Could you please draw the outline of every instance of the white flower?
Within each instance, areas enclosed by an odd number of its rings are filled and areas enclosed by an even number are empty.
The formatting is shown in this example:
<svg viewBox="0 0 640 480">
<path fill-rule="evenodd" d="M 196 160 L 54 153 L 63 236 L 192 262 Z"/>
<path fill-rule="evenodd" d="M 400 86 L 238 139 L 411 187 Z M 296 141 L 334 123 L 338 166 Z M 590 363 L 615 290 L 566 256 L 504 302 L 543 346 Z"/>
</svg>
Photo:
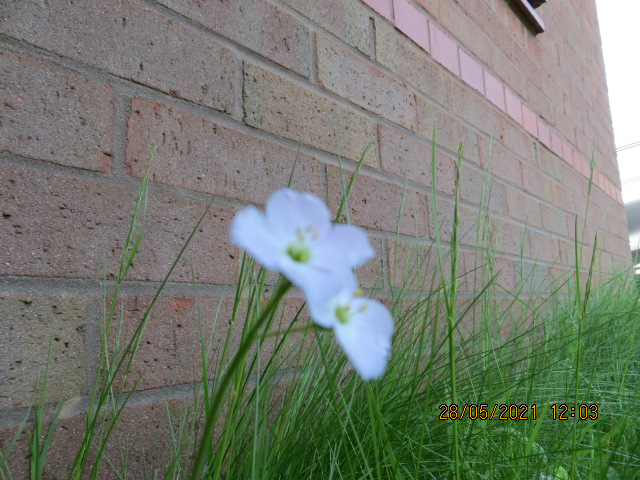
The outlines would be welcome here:
<svg viewBox="0 0 640 480">
<path fill-rule="evenodd" d="M 348 271 L 361 265 L 373 256 L 374 252 L 364 231 L 356 226 L 332 224 L 329 210 L 321 200 L 312 194 L 300 193 L 290 189 L 283 189 L 274 193 L 267 202 L 265 214 L 250 206 L 243 209 L 235 216 L 231 229 L 232 242 L 248 251 L 259 262 L 267 268 L 279 271 L 308 295 L 320 292 L 332 282 L 331 278 L 338 272 Z"/>
<path fill-rule="evenodd" d="M 313 320 L 322 327 L 333 329 L 339 343 L 356 370 L 365 381 L 380 377 L 385 370 L 391 346 L 391 338 L 393 330 L 393 320 L 390 312 L 386 307 L 377 301 L 357 296 L 357 285 L 355 277 L 351 272 L 335 279 L 334 283 L 320 294 L 307 297 L 308 306 Z"/>
</svg>

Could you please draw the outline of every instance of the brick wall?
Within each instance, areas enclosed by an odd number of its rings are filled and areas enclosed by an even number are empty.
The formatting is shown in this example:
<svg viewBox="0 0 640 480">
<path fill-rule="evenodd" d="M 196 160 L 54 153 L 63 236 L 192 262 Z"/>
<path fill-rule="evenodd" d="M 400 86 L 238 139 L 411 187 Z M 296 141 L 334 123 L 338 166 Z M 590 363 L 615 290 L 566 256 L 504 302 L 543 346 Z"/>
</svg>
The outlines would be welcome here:
<svg viewBox="0 0 640 480">
<path fill-rule="evenodd" d="M 536 280 L 547 284 L 573 265 L 574 217 L 587 235 L 578 239 L 586 260 L 591 255 L 594 233 L 599 233 L 603 271 L 609 271 L 626 263 L 629 250 L 594 1 L 551 1 L 539 9 L 548 31 L 535 37 L 507 0 L 339 0 L 329 7 L 311 0 L 238 0 L 227 2 L 164 0 L 109 0 L 81 2 L 23 0 L 0 5 L 0 195 L 2 248 L 0 252 L 0 428 L 10 433 L 33 398 L 34 379 L 43 366 L 49 338 L 53 336 L 50 401 L 69 400 L 65 421 L 71 423 L 81 410 L 96 365 L 102 277 L 113 278 L 149 151 L 159 147 L 153 168 L 146 238 L 124 290 L 126 310 L 132 317 L 148 301 L 189 232 L 213 196 L 215 203 L 167 288 L 147 334 L 142 356 L 151 369 L 133 403 L 147 422 L 170 385 L 195 381 L 192 370 L 177 371 L 194 355 L 190 348 L 198 303 L 209 312 L 225 294 L 224 284 L 234 281 L 239 251 L 229 242 L 229 223 L 235 211 L 247 203 L 263 205 L 272 191 L 285 186 L 299 149 L 294 187 L 320 195 L 335 212 L 342 190 L 339 165 L 350 171 L 368 144 L 373 141 L 349 203 L 351 221 L 366 228 L 379 255 L 365 270 L 363 284 L 378 287 L 381 297 L 399 281 L 391 250 L 399 234 L 401 249 L 426 250 L 435 237 L 431 188 L 438 189 L 442 241 L 447 249 L 453 205 L 455 161 L 459 142 L 465 143 L 461 177 L 463 263 L 472 265 L 485 171 L 491 172 L 490 224 L 503 284 L 516 286 L 516 271 L 536 269 Z M 437 186 L 432 185 L 431 139 L 436 128 Z M 593 153 L 595 169 L 589 209 L 585 219 L 590 161 Z"/>
</svg>

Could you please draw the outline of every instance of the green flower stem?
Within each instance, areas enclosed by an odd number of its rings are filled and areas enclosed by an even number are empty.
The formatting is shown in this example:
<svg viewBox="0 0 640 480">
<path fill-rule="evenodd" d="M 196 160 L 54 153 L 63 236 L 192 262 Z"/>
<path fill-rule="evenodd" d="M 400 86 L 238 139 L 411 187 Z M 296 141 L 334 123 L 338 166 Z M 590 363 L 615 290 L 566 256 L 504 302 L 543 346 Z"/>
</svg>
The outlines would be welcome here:
<svg viewBox="0 0 640 480">
<path fill-rule="evenodd" d="M 280 303 L 285 294 L 292 286 L 291 282 L 284 278 L 257 320 L 251 328 L 232 359 L 229 367 L 224 374 L 220 382 L 212 402 L 206 414 L 206 420 L 202 438 L 195 460 L 190 477 L 191 480 L 196 480 L 200 479 L 205 464 L 212 440 L 214 429 L 224 401 L 225 396 L 235 372 L 248 353 L 263 325 Z"/>
</svg>

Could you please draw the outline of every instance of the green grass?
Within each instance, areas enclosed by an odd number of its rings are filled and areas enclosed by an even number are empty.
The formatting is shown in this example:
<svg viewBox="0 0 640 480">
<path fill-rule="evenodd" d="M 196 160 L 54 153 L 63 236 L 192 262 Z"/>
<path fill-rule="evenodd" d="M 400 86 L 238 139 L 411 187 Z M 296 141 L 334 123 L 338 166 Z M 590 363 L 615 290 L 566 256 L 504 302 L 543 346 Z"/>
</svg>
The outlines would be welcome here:
<svg viewBox="0 0 640 480">
<path fill-rule="evenodd" d="M 387 302 L 396 322 L 392 355 L 384 377 L 366 384 L 352 371 L 330 332 L 315 328 L 299 305 L 283 298 L 287 282 L 269 286 L 267 273 L 246 256 L 242 257 L 229 332 L 218 348 L 212 348 L 217 331 L 201 331 L 202 381 L 190 401 L 177 408 L 167 399 L 166 410 L 169 438 L 167 451 L 157 453 L 162 462 L 144 473 L 146 478 L 307 479 L 541 479 L 640 479 L 640 313 L 637 288 L 626 272 L 596 283 L 597 258 L 588 266 L 579 265 L 580 251 L 576 252 L 574 265 L 583 275 L 571 275 L 549 291 L 531 291 L 533 273 L 520 268 L 515 289 L 501 285 L 488 229 L 489 209 L 482 209 L 477 221 L 476 266 L 468 272 L 458 271 L 462 251 L 457 196 L 451 237 L 427 246 L 395 243 L 393 282 Z M 129 399 L 126 383 L 154 303 L 150 304 L 132 338 L 122 338 L 119 291 L 142 239 L 148 187 L 146 177 L 140 190 L 114 291 L 105 295 L 100 365 L 90 397 L 84 432 L 71 472 L 49 472 L 63 478 L 102 478 L 107 470 L 117 478 L 132 478 L 125 455 L 120 459 L 108 446 L 118 441 L 118 423 Z M 19 428 L 35 431 L 29 448 L 34 462 L 32 478 L 40 478 L 55 445 L 40 407 L 30 428 L 25 422 Z M 12 478 L 9 459 L 18 439 L 0 454 L 0 478 Z M 343 210 L 356 176 L 344 184 Z M 237 350 L 232 347 L 234 331 L 242 340 Z M 574 419 L 562 405 L 577 408 Z M 201 324 L 229 321 L 221 317 Z M 460 292 L 463 283 L 474 287 Z M 491 193 L 487 181 L 484 199 Z"/>
</svg>

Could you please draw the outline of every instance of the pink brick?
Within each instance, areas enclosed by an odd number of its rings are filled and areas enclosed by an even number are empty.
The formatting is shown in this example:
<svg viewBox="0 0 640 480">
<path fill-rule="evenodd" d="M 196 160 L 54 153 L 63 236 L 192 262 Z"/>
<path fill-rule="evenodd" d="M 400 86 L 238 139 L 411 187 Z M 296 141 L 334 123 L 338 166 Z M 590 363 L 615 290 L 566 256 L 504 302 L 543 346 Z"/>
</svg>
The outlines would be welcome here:
<svg viewBox="0 0 640 480">
<path fill-rule="evenodd" d="M 428 27 L 425 15 L 417 8 L 412 4 L 406 0 L 394 0 L 394 10 L 396 27 L 410 38 L 425 50 L 430 51 Z"/>
<path fill-rule="evenodd" d="M 429 20 L 429 28 L 431 51 L 433 58 L 444 66 L 449 70 L 456 75 L 460 75 L 460 69 L 457 43 L 448 35 L 443 31 L 433 22 Z"/>
<path fill-rule="evenodd" d="M 510 89 L 505 87 L 505 91 L 506 109 L 507 113 L 517 122 L 522 126 L 523 120 L 522 107 L 522 103 L 519 97 Z"/>
<path fill-rule="evenodd" d="M 495 77 L 489 72 L 485 68 L 484 75 L 486 94 L 487 98 L 499 108 L 504 111 L 506 109 L 505 100 L 505 89 L 504 84 Z"/>
<path fill-rule="evenodd" d="M 538 137 L 541 142 L 547 147 L 551 148 L 551 135 L 549 127 L 545 121 L 538 117 L 537 120 Z"/>
<path fill-rule="evenodd" d="M 573 158 L 572 154 L 573 150 L 570 144 L 563 140 L 563 159 L 568 163 L 573 166 Z"/>
<path fill-rule="evenodd" d="M 564 156 L 563 145 L 563 141 L 559 134 L 552 130 L 551 133 L 551 149 L 558 157 L 563 158 Z"/>
<path fill-rule="evenodd" d="M 469 85 L 483 94 L 485 94 L 483 69 L 479 62 L 478 62 L 465 51 L 461 48 L 459 49 L 460 65 L 460 74 L 462 79 Z"/>
<path fill-rule="evenodd" d="M 392 20 L 391 0 L 363 0 L 365 4 L 369 5 L 370 7 L 388 20 Z"/>
<path fill-rule="evenodd" d="M 537 137 L 538 133 L 537 129 L 537 125 L 536 114 L 528 107 L 524 104 L 522 104 L 523 125 L 528 132 L 533 135 Z"/>
<path fill-rule="evenodd" d="M 586 176 L 589 176 L 587 162 L 585 158 L 578 152 L 574 150 L 573 153 L 573 165 L 576 170 Z"/>
</svg>

